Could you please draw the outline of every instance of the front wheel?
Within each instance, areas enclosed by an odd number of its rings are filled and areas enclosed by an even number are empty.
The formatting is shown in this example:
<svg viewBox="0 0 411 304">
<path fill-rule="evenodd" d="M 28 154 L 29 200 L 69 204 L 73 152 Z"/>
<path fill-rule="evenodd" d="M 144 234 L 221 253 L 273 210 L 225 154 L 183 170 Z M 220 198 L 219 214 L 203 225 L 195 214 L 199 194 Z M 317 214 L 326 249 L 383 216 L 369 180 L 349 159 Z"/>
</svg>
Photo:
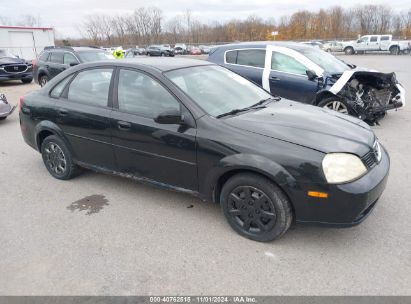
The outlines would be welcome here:
<svg viewBox="0 0 411 304">
<path fill-rule="evenodd" d="M 350 109 L 347 103 L 344 101 L 336 97 L 327 97 L 329 98 L 325 98 L 318 103 L 318 106 L 321 107 L 336 111 L 337 112 L 344 114 L 350 114 Z"/>
<path fill-rule="evenodd" d="M 346 55 L 350 55 L 354 54 L 354 49 L 352 47 L 348 47 L 344 49 L 344 52 Z"/>
<path fill-rule="evenodd" d="M 279 187 L 269 180 L 261 176 L 250 173 L 245 173 L 233 176 L 225 183 L 221 192 L 220 201 L 224 215 L 232 228 L 238 233 L 243 236 L 256 241 L 265 242 L 273 240 L 282 236 L 289 228 L 292 222 L 293 216 L 291 206 L 288 199 Z"/>
<path fill-rule="evenodd" d="M 41 152 L 44 164 L 51 175 L 57 179 L 66 180 L 70 179 L 76 175 L 79 171 L 78 166 L 74 164 L 70 153 L 65 143 L 58 136 L 52 135 L 45 138 L 41 145 Z"/>
</svg>

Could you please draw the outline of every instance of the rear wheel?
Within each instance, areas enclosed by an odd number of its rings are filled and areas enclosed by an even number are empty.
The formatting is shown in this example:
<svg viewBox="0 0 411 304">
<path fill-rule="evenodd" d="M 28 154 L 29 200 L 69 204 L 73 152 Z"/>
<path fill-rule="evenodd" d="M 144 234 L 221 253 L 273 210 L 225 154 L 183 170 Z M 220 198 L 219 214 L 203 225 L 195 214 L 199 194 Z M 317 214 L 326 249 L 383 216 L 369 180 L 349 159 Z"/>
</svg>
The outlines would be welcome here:
<svg viewBox="0 0 411 304">
<path fill-rule="evenodd" d="M 243 236 L 256 241 L 266 242 L 281 237 L 289 228 L 292 222 L 293 215 L 290 203 L 288 199 L 279 187 L 269 180 L 259 175 L 248 173 L 234 175 L 225 183 L 221 192 L 220 201 L 224 214 L 231 227 L 238 233 Z"/>
<path fill-rule="evenodd" d="M 344 49 L 344 51 L 346 55 L 350 55 L 354 54 L 354 49 L 352 47 L 348 47 Z"/>
<path fill-rule="evenodd" d="M 65 143 L 58 137 L 54 135 L 50 135 L 44 139 L 41 145 L 41 152 L 44 164 L 51 175 L 57 179 L 66 180 L 70 179 L 78 174 L 79 170 L 78 166 L 74 164 L 70 153 Z"/>
<path fill-rule="evenodd" d="M 42 74 L 39 78 L 39 83 L 41 87 L 45 86 L 47 84 L 48 80 L 48 76 L 43 74 L 43 76 Z"/>
<path fill-rule="evenodd" d="M 318 106 L 321 107 L 336 111 L 343 114 L 347 114 L 347 115 L 351 113 L 350 109 L 347 103 L 339 98 L 335 97 L 331 96 L 333 97 L 329 97 L 325 98 L 318 103 Z"/>
<path fill-rule="evenodd" d="M 400 50 L 398 46 L 392 46 L 389 50 L 391 55 L 398 55 L 400 52 Z"/>
</svg>

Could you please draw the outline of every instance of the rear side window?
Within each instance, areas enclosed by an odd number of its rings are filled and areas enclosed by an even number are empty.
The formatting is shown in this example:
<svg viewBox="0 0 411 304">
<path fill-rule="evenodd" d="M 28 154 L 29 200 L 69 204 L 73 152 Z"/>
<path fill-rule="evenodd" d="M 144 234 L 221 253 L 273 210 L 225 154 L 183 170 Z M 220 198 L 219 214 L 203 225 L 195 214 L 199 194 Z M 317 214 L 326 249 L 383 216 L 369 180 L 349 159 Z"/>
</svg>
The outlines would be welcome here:
<svg viewBox="0 0 411 304">
<path fill-rule="evenodd" d="M 227 52 L 226 53 L 226 61 L 227 63 L 236 64 L 237 58 L 237 51 L 229 51 Z"/>
<path fill-rule="evenodd" d="M 273 52 L 272 55 L 271 69 L 273 70 L 290 73 L 306 75 L 306 72 L 307 68 L 302 64 L 293 58 L 287 55 L 281 53 L 275 52 Z"/>
<path fill-rule="evenodd" d="M 256 67 L 264 68 L 265 62 L 265 50 L 239 50 L 237 56 L 237 64 L 249 66 Z"/>
<path fill-rule="evenodd" d="M 49 53 L 47 52 L 42 53 L 39 57 L 39 60 L 42 61 L 47 61 L 47 57 L 48 59 Z"/>
<path fill-rule="evenodd" d="M 378 38 L 377 36 L 373 36 L 370 38 L 370 42 L 377 42 Z"/>
<path fill-rule="evenodd" d="M 108 96 L 112 75 L 113 69 L 93 69 L 83 71 L 78 74 L 71 83 L 69 87 L 67 96 L 69 101 L 73 101 L 90 105 L 102 107 L 106 107 L 108 103 Z"/>
<path fill-rule="evenodd" d="M 55 98 L 59 98 L 64 89 L 66 85 L 70 80 L 72 78 L 72 74 L 61 81 L 51 90 L 50 95 L 51 97 Z"/>
<path fill-rule="evenodd" d="M 63 53 L 61 52 L 51 52 L 51 54 L 49 60 L 50 62 L 57 63 L 61 63 L 62 65 L 63 61 Z"/>
<path fill-rule="evenodd" d="M 389 36 L 381 36 L 380 40 L 383 41 L 388 41 L 389 40 Z"/>
</svg>

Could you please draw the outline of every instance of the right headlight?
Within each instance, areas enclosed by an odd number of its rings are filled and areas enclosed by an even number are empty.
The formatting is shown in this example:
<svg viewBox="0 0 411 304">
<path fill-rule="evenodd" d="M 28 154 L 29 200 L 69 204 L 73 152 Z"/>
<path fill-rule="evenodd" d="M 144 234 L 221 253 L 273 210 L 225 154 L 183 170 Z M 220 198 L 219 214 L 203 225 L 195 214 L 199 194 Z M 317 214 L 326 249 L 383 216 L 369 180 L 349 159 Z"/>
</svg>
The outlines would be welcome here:
<svg viewBox="0 0 411 304">
<path fill-rule="evenodd" d="M 322 162 L 323 171 L 327 181 L 329 183 L 335 184 L 340 183 L 344 183 L 355 180 L 365 174 L 367 170 L 361 159 L 357 156 L 352 154 L 346 153 L 330 153 L 326 154 Z"/>
</svg>

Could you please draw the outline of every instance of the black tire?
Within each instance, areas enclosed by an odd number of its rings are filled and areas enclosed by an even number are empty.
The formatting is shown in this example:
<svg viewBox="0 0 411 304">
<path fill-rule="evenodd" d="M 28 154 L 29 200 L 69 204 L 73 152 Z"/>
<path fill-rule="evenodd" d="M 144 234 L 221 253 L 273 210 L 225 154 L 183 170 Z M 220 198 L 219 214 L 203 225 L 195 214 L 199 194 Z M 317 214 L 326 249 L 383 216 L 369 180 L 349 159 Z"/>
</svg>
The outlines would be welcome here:
<svg viewBox="0 0 411 304">
<path fill-rule="evenodd" d="M 33 78 L 25 78 L 21 79 L 22 83 L 27 84 L 32 82 Z"/>
<path fill-rule="evenodd" d="M 318 102 L 317 106 L 330 109 L 338 112 L 343 114 L 352 115 L 352 110 L 350 106 L 348 105 L 346 101 L 340 99 L 340 98 L 332 96 L 331 96 L 323 98 L 320 102 Z M 337 105 L 340 110 L 336 110 Z M 344 111 L 342 110 L 345 109 Z"/>
<path fill-rule="evenodd" d="M 344 49 L 344 52 L 346 55 L 350 55 L 354 54 L 354 49 L 352 47 L 348 47 Z"/>
<path fill-rule="evenodd" d="M 223 186 L 220 197 L 220 203 L 224 214 L 231 227 L 238 233 L 243 236 L 252 240 L 263 242 L 271 241 L 282 236 L 289 228 L 293 219 L 293 215 L 291 205 L 288 199 L 279 187 L 269 180 L 259 175 L 250 173 L 243 173 L 231 177 Z"/>
<path fill-rule="evenodd" d="M 6 116 L 4 117 L 0 117 L 0 121 L 4 120 L 8 117 Z"/>
<path fill-rule="evenodd" d="M 49 80 L 47 75 L 43 74 L 41 76 L 40 74 L 38 81 L 40 86 L 42 87 L 46 85 L 48 81 Z"/>
<path fill-rule="evenodd" d="M 392 46 L 389 50 L 391 55 L 398 55 L 400 54 L 400 50 L 398 46 Z"/>
<path fill-rule="evenodd" d="M 57 179 L 63 180 L 67 180 L 72 178 L 76 176 L 80 171 L 78 166 L 74 164 L 70 153 L 65 143 L 59 137 L 54 135 L 50 135 L 44 139 L 41 145 L 41 152 L 44 164 L 51 175 Z"/>
</svg>

